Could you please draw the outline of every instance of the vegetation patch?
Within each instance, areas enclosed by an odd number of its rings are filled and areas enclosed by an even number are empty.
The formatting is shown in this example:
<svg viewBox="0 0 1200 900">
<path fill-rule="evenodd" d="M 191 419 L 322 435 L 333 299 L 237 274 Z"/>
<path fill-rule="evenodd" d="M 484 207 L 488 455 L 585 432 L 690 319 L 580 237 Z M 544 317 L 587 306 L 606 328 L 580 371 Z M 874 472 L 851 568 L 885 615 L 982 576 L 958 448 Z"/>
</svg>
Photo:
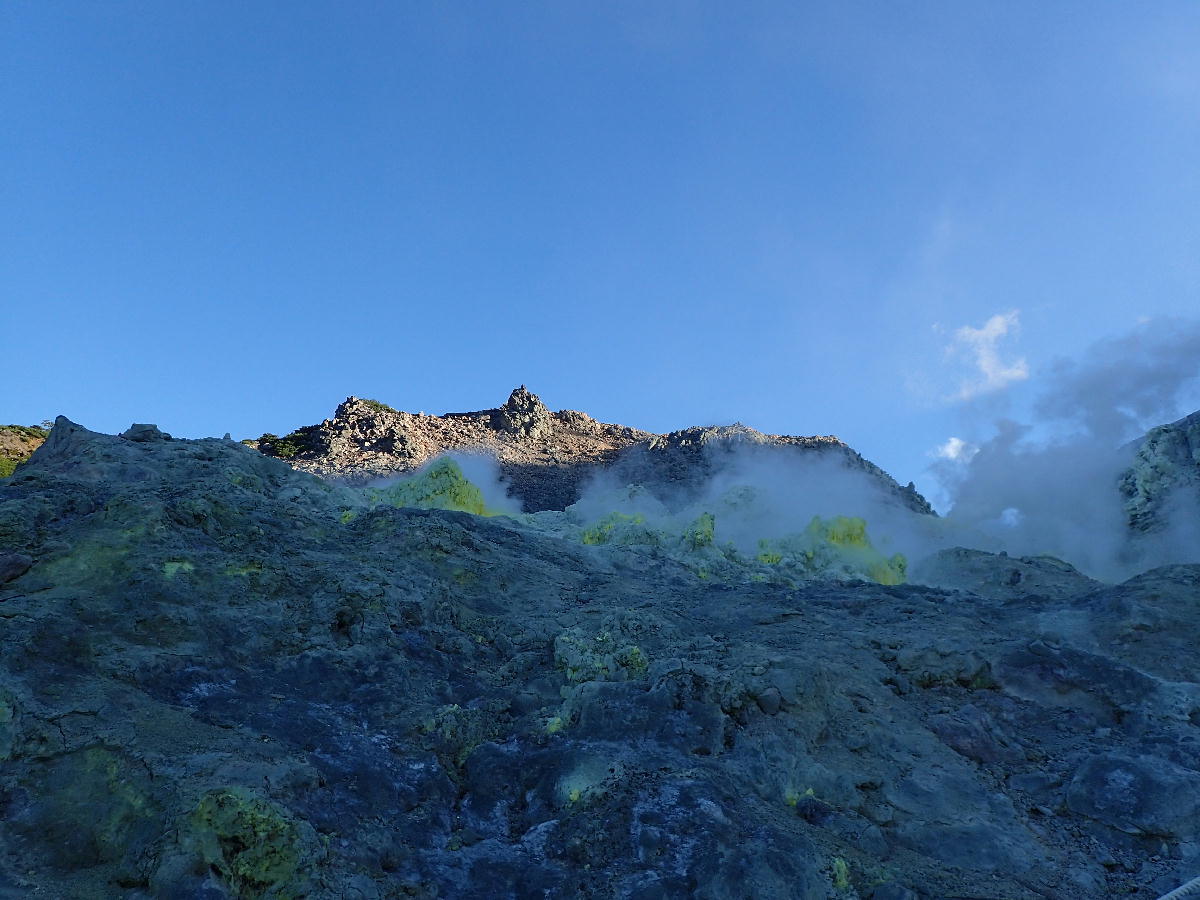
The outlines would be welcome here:
<svg viewBox="0 0 1200 900">
<path fill-rule="evenodd" d="M 48 437 L 50 429 L 36 426 L 4 425 L 0 427 L 0 478 L 10 477 L 19 465 L 29 458 L 32 454 Z"/>
<path fill-rule="evenodd" d="M 319 452 L 316 439 L 318 426 L 305 426 L 294 431 L 287 435 L 280 437 L 270 433 L 264 433 L 258 440 L 257 445 L 259 450 L 265 454 L 285 459 L 289 459 L 306 454 Z"/>
<path fill-rule="evenodd" d="M 376 400 L 367 398 L 362 400 L 363 403 L 374 411 L 379 412 L 395 413 L 398 411 L 388 405 Z"/>
</svg>

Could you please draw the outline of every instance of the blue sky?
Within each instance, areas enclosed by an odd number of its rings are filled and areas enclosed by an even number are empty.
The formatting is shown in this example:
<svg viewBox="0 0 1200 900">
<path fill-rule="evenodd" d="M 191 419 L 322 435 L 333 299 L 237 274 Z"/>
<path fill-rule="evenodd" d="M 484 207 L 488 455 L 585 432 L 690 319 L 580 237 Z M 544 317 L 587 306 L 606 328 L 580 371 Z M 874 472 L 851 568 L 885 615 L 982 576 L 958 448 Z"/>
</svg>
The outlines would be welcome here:
<svg viewBox="0 0 1200 900">
<path fill-rule="evenodd" d="M 931 449 L 996 415 L 1027 406 L 1057 360 L 1159 319 L 1200 314 L 1200 6 L 1192 3 L 940 3 L 478 2 L 432 3 L 11 0 L 0 7 L 0 347 L 8 364 L 0 420 L 30 423 L 62 413 L 100 431 L 148 420 L 179 436 L 279 434 L 326 417 L 347 394 L 375 397 L 401 409 L 441 412 L 494 407 L 523 382 L 550 404 L 657 431 L 737 419 L 768 432 L 836 434 L 901 479 L 925 484 Z"/>
</svg>

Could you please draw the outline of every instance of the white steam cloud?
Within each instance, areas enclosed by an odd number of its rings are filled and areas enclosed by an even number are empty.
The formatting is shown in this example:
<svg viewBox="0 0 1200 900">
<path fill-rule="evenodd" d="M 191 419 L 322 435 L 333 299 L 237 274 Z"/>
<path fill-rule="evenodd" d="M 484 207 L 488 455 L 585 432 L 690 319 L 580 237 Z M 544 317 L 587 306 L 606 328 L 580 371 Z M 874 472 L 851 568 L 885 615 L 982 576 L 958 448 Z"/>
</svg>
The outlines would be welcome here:
<svg viewBox="0 0 1200 900">
<path fill-rule="evenodd" d="M 971 444 L 956 436 L 952 436 L 944 443 L 933 450 L 932 455 L 939 459 L 947 460 L 953 462 L 968 462 L 979 450 L 978 446 Z"/>
<path fill-rule="evenodd" d="M 1149 322 L 1130 335 L 1098 343 L 1077 360 L 1052 365 L 1032 422 L 995 421 L 991 436 L 955 435 L 933 450 L 932 468 L 949 500 L 949 512 L 941 518 L 913 513 L 869 474 L 845 464 L 839 455 L 769 452 L 754 443 L 708 450 L 715 471 L 699 491 L 689 496 L 663 495 L 661 485 L 632 489 L 613 472 L 594 480 L 573 512 L 591 522 L 613 511 L 643 515 L 652 526 L 676 531 L 702 511 L 715 514 L 717 538 L 751 551 L 760 538 L 775 538 L 804 529 L 813 516 L 855 515 L 867 520 L 869 536 L 879 551 L 904 553 L 913 565 L 932 552 L 956 546 L 1020 555 L 1050 555 L 1067 561 L 1092 577 L 1115 582 L 1161 563 L 1200 562 L 1200 508 L 1186 496 L 1173 497 L 1165 510 L 1170 526 L 1138 540 L 1131 537 L 1129 513 L 1118 483 L 1133 461 L 1136 448 L 1127 441 L 1200 406 L 1200 397 L 1190 392 L 1200 374 L 1200 323 Z M 1026 371 L 1025 363 L 994 363 L 995 344 L 1015 322 L 1015 313 L 970 332 L 979 336 L 981 369 L 993 373 L 993 384 Z"/>
<path fill-rule="evenodd" d="M 707 461 L 714 469 L 706 480 L 686 487 L 657 484 L 627 485 L 620 472 L 603 472 L 592 480 L 570 512 L 580 523 L 592 523 L 612 512 L 642 516 L 650 526 L 676 534 L 704 512 L 715 516 L 715 536 L 719 543 L 731 542 L 739 551 L 753 556 L 761 539 L 775 539 L 804 531 L 815 516 L 828 519 L 838 515 L 864 518 L 872 544 L 885 555 L 900 552 L 911 558 L 926 553 L 938 520 L 906 509 L 871 473 L 848 466 L 839 453 L 822 454 L 747 444 L 706 447 Z"/>
<path fill-rule="evenodd" d="M 947 353 L 952 356 L 968 356 L 977 373 L 961 382 L 954 399 L 969 400 L 981 394 L 997 391 L 1013 382 L 1028 379 L 1029 371 L 1025 358 L 1020 358 L 1007 362 L 1001 359 L 1000 344 L 1005 337 L 1016 334 L 1019 330 L 1019 310 L 1012 310 L 1006 313 L 994 315 L 978 328 L 963 325 L 954 332 L 952 343 L 947 348 Z"/>
<path fill-rule="evenodd" d="M 1081 361 L 1059 361 L 1051 367 L 1052 386 L 1043 395 L 1036 410 L 1042 418 L 1076 425 L 1085 438 L 1115 442 L 1129 441 L 1153 427 L 1192 411 L 1200 399 L 1196 381 L 1200 373 L 1200 324 L 1170 319 L 1147 322 L 1127 335 L 1097 342 Z"/>
<path fill-rule="evenodd" d="M 969 545 L 1021 554 L 1048 554 L 1063 558 L 1094 577 L 1115 580 L 1160 563 L 1200 561 L 1200 544 L 1193 538 L 1199 518 L 1195 503 L 1185 497 L 1173 497 L 1166 529 L 1131 543 L 1127 515 L 1118 482 L 1132 463 L 1136 447 L 1128 444 L 1151 427 L 1170 422 L 1200 405 L 1195 382 L 1200 373 L 1200 323 L 1171 320 L 1146 323 L 1127 335 L 1098 342 L 1078 360 L 1053 363 L 1030 424 L 1003 420 L 994 423 L 995 434 L 964 462 L 961 453 L 969 442 L 948 442 L 931 470 L 953 503 L 945 521 L 952 531 L 971 536 Z"/>
</svg>

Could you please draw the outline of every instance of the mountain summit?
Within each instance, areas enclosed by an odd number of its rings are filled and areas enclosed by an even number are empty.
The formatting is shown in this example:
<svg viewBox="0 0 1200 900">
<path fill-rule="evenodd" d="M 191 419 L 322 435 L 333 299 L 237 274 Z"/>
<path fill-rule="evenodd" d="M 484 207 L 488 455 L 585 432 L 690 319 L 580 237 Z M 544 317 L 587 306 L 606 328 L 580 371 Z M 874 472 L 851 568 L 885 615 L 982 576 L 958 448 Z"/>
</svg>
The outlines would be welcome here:
<svg viewBox="0 0 1200 900">
<path fill-rule="evenodd" d="M 350 397 L 338 406 L 333 417 L 319 424 L 303 427 L 282 438 L 269 434 L 250 444 L 266 454 L 286 459 L 296 469 L 353 483 L 409 472 L 448 452 L 479 452 L 495 456 L 512 495 L 518 498 L 526 511 L 562 509 L 579 499 L 582 484 L 604 471 L 618 470 L 625 484 L 641 481 L 668 482 L 687 491 L 715 472 L 735 452 L 765 458 L 833 458 L 851 469 L 867 474 L 883 494 L 910 511 L 932 515 L 932 508 L 911 483 L 902 487 L 892 477 L 834 436 L 792 436 L 765 434 L 743 425 L 694 427 L 664 435 L 626 426 L 603 423 L 578 410 L 550 411 L 537 395 L 520 385 L 499 408 L 437 416 L 399 411 L 377 401 Z"/>
</svg>

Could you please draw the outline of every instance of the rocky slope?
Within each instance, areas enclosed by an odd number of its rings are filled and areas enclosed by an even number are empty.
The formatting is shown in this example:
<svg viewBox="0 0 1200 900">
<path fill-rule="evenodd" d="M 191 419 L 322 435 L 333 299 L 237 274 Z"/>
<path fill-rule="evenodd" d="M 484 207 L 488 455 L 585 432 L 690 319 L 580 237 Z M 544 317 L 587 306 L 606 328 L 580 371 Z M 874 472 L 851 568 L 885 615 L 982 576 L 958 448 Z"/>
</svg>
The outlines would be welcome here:
<svg viewBox="0 0 1200 900">
<path fill-rule="evenodd" d="M 16 466 L 28 459 L 32 454 L 46 439 L 48 432 L 46 428 L 33 426 L 3 425 L 0 429 L 0 477 L 6 477 L 12 474 Z"/>
<path fill-rule="evenodd" d="M 744 456 L 746 450 L 763 455 L 830 457 L 875 479 L 879 491 L 913 512 L 932 513 L 932 509 L 911 484 L 902 488 L 892 478 L 836 438 L 766 435 L 742 426 L 693 428 L 662 436 L 624 426 L 600 423 L 584 413 L 568 410 L 553 412 L 522 385 L 498 409 L 434 416 L 396 411 L 378 402 L 350 397 L 338 407 L 333 418 L 316 425 L 303 427 L 282 439 L 269 434 L 250 444 L 265 453 L 286 459 L 297 469 L 354 483 L 410 471 L 449 451 L 482 452 L 496 457 L 512 494 L 520 499 L 526 511 L 562 509 L 579 499 L 582 486 L 599 473 L 615 469 L 621 482 L 650 481 L 688 491 L 703 483 L 735 453 Z"/>
<path fill-rule="evenodd" d="M 331 484 L 228 440 L 175 441 L 148 425 L 109 437 L 59 419 L 45 445 L 0 488 L 0 897 L 345 898 L 945 898 L 1088 898 L 1162 894 L 1200 871 L 1199 566 L 1159 568 L 1119 585 L 1098 584 L 1055 560 L 948 550 L 915 568 L 921 583 L 890 586 L 847 580 L 770 581 L 754 569 L 699 572 L 652 544 L 591 543 L 552 533 L 563 512 L 511 518 L 391 506 L 355 488 Z"/>
<path fill-rule="evenodd" d="M 1120 486 L 1131 528 L 1139 532 L 1154 532 L 1164 528 L 1174 513 L 1194 514 L 1200 506 L 1200 410 L 1173 423 L 1154 428 L 1137 442 L 1133 465 L 1122 476 Z"/>
</svg>

